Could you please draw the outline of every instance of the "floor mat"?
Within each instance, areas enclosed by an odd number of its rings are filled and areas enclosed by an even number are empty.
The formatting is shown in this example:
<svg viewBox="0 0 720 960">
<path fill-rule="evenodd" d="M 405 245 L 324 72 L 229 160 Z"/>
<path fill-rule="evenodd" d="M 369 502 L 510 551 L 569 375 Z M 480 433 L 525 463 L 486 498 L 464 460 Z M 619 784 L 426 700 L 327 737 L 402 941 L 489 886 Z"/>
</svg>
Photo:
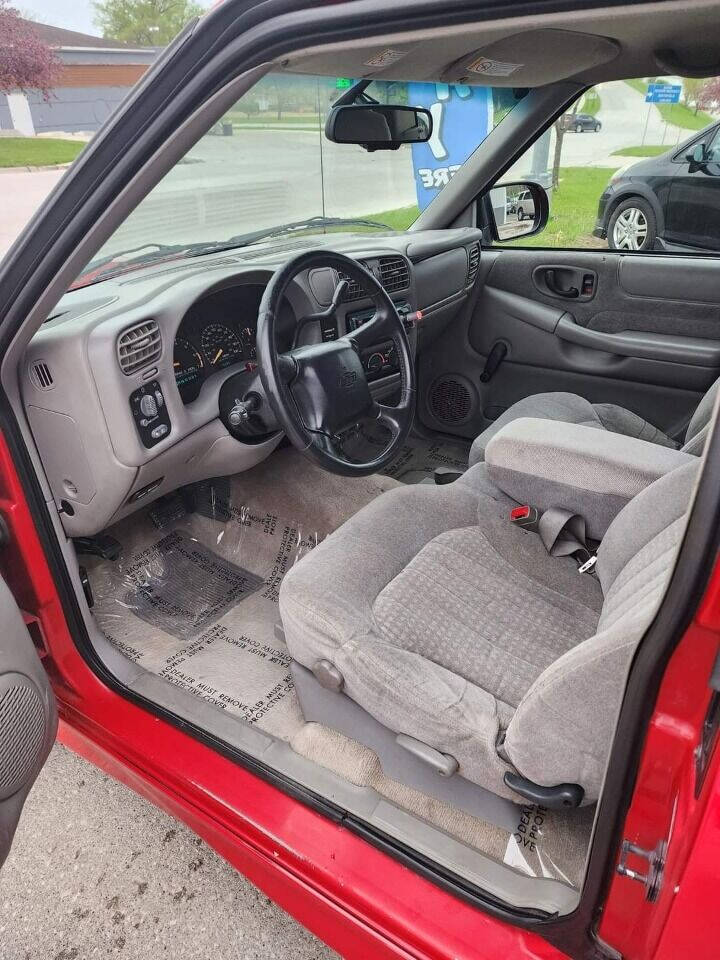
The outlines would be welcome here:
<svg viewBox="0 0 720 960">
<path fill-rule="evenodd" d="M 594 806 L 566 812 L 552 810 L 533 804 L 518 806 L 517 825 L 512 833 L 391 779 L 384 774 L 377 757 L 371 750 L 333 730 L 316 723 L 306 723 L 297 732 L 291 742 L 293 749 L 301 755 L 329 769 L 358 786 L 372 787 L 381 795 L 398 806 L 413 813 L 469 846 L 525 875 L 560 880 L 578 888 L 582 881 L 595 811 Z"/>
<path fill-rule="evenodd" d="M 222 709 L 232 712 L 288 741 L 303 723 L 289 670 L 290 657 L 284 642 L 275 636 L 279 589 L 283 576 L 295 562 L 355 512 L 397 482 L 385 477 L 346 479 L 323 472 L 290 449 L 274 454 L 272 461 L 236 477 L 202 483 L 150 506 L 106 531 L 123 545 L 123 554 L 116 563 L 93 557 L 84 558 L 95 598 L 94 616 L 107 637 L 128 657 L 154 673 Z"/>
<path fill-rule="evenodd" d="M 448 467 L 463 471 L 468 468 L 468 457 L 471 444 L 458 438 L 452 441 L 439 438 L 431 440 L 415 436 L 410 436 L 397 457 L 382 473 L 405 483 L 419 483 L 432 475 L 436 467 Z"/>
<path fill-rule="evenodd" d="M 201 484 L 136 513 L 107 531 L 123 545 L 123 555 L 115 562 L 83 556 L 95 597 L 94 616 L 109 639 L 129 658 L 168 681 L 290 743 L 297 753 L 331 770 L 355 785 L 373 787 L 379 794 L 473 848 L 528 875 L 552 877 L 579 885 L 592 823 L 591 809 L 559 814 L 535 806 L 518 807 L 518 829 L 512 834 L 385 777 L 376 756 L 367 748 L 317 724 L 304 723 L 294 689 L 287 646 L 275 635 L 279 588 L 286 571 L 330 532 L 385 490 L 399 486 L 396 479 L 384 476 L 353 479 L 336 477 L 317 468 L 294 451 L 286 448 L 246 474 Z M 428 473 L 438 465 L 450 465 L 448 445 L 413 441 L 397 477 L 406 481 L 410 468 Z"/>
</svg>

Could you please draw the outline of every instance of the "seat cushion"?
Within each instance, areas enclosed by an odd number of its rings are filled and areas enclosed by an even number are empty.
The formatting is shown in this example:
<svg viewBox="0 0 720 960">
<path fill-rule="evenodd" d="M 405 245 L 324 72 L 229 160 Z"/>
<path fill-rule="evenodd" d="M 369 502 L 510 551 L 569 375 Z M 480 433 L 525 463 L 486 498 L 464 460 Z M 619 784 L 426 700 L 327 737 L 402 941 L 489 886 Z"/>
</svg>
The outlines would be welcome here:
<svg viewBox="0 0 720 960">
<path fill-rule="evenodd" d="M 471 447 L 469 458 L 470 466 L 484 460 L 487 444 L 503 426 L 521 417 L 529 417 L 583 425 L 603 429 L 670 447 L 676 447 L 674 441 L 652 424 L 632 412 L 614 404 L 593 404 L 582 396 L 570 393 L 556 392 L 531 395 L 513 404 L 476 438 Z"/>
<path fill-rule="evenodd" d="M 595 630 L 603 597 L 598 582 L 578 576 L 575 562 L 549 558 L 537 537 L 509 525 L 506 514 L 512 502 L 488 483 L 483 463 L 452 485 L 407 487 L 387 493 L 364 509 L 296 565 L 284 579 L 280 594 L 280 609 L 288 646 L 294 658 L 311 670 L 318 660 L 330 660 L 344 676 L 344 692 L 386 727 L 422 741 L 459 760 L 460 774 L 500 795 L 516 799 L 501 780 L 509 765 L 497 754 L 496 745 L 526 690 L 547 666 Z"/>
</svg>

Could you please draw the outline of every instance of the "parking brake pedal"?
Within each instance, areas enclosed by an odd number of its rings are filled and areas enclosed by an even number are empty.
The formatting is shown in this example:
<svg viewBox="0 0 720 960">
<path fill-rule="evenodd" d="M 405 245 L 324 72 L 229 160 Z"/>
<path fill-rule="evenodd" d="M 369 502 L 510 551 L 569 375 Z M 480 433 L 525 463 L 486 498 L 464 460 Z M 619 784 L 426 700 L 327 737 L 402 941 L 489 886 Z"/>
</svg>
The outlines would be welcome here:
<svg viewBox="0 0 720 960">
<path fill-rule="evenodd" d="M 111 536 L 104 534 L 100 534 L 92 537 L 79 537 L 73 538 L 73 543 L 78 554 L 85 555 L 91 555 L 101 557 L 102 559 L 114 561 L 118 559 L 122 552 L 122 547 L 121 543 Z"/>
</svg>

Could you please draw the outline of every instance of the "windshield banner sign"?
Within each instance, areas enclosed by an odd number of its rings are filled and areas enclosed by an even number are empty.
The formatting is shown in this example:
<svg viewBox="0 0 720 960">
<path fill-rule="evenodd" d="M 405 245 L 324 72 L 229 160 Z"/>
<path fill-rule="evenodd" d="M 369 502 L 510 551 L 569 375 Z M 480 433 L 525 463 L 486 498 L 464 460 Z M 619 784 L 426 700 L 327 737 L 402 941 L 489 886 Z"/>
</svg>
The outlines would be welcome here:
<svg viewBox="0 0 720 960">
<path fill-rule="evenodd" d="M 423 211 L 492 129 L 493 99 L 492 88 L 410 82 L 408 86 L 408 100 L 410 105 L 429 109 L 433 119 L 433 135 L 427 143 L 412 143 L 412 154 L 418 206 Z"/>
</svg>

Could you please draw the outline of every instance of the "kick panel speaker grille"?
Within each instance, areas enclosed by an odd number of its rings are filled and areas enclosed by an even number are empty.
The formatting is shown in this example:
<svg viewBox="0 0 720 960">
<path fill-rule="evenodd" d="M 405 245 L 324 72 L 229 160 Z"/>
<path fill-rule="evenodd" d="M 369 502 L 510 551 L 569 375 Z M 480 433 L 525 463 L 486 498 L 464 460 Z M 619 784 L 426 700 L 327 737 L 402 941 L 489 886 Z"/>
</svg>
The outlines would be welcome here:
<svg viewBox="0 0 720 960">
<path fill-rule="evenodd" d="M 21 674 L 15 673 L 0 678 L 0 799 L 11 796 L 27 779 L 40 754 L 45 734 L 45 713 L 41 699 L 34 685 Z"/>
<path fill-rule="evenodd" d="M 467 421 L 474 411 L 476 404 L 476 396 L 471 384 L 463 377 L 459 375 L 446 375 L 437 379 L 431 386 L 428 399 L 430 411 L 435 419 L 445 424 L 457 424 Z"/>
</svg>

